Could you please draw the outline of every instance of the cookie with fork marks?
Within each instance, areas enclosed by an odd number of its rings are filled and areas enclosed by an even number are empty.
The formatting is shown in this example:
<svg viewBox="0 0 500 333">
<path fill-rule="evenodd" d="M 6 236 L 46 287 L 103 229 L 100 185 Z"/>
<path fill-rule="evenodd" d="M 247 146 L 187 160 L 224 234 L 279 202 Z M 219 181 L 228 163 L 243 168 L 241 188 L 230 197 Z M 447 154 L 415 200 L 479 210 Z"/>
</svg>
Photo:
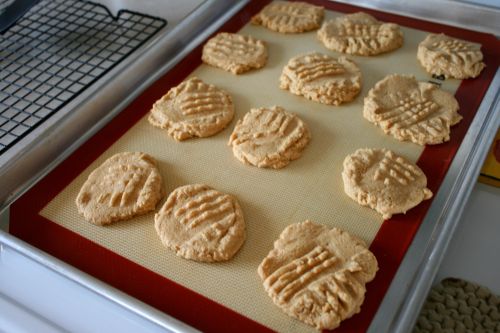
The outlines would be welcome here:
<svg viewBox="0 0 500 333">
<path fill-rule="evenodd" d="M 242 211 L 238 202 L 233 196 L 220 192 L 206 185 L 198 184 L 181 186 L 172 192 L 163 206 L 155 216 L 155 228 L 163 244 L 168 248 L 172 250 L 179 256 L 187 259 L 204 262 L 226 261 L 232 258 L 241 247 L 245 239 L 245 224 Z"/>
<path fill-rule="evenodd" d="M 324 16 L 324 7 L 312 5 L 304 2 L 274 1 L 266 6 L 256 15 L 252 18 L 251 22 L 257 25 L 261 25 L 271 30 L 282 33 L 300 33 L 313 30 L 319 28 Z"/>
<path fill-rule="evenodd" d="M 305 222 L 293 224 L 286 228 L 275 242 L 274 247 L 258 267 L 258 273 L 263 282 L 264 288 L 275 304 L 287 314 L 312 326 L 319 330 L 333 329 L 339 326 L 341 322 L 359 312 L 364 299 L 366 289 L 365 285 L 374 278 L 379 267 L 376 258 L 367 248 L 363 241 L 337 228 L 331 228 L 306 220 Z"/>
<path fill-rule="evenodd" d="M 195 137 L 206 137 L 214 135 L 224 129 L 230 122 L 234 115 L 234 107 L 231 96 L 225 91 L 194 77 L 184 81 L 177 86 L 171 89 L 152 106 L 148 120 L 154 126 L 166 129 L 167 133 L 176 140 L 180 141 Z"/>
<path fill-rule="evenodd" d="M 308 128 L 304 122 L 295 115 L 287 112 L 281 107 L 275 106 L 271 108 L 258 108 L 252 109 L 241 119 L 237 123 L 230 137 L 228 144 L 232 148 L 234 156 L 243 163 L 263 168 L 270 168 L 279 169 L 284 167 L 294 160 L 299 158 L 310 140 L 310 133 Z"/>
<path fill-rule="evenodd" d="M 162 178 L 157 168 L 155 160 L 147 154 L 139 152 L 125 152 L 113 155 L 91 173 L 81 189 L 76 199 L 76 204 L 79 212 L 88 221 L 97 225 L 105 225 L 116 221 L 129 219 L 137 215 L 144 214 L 155 209 L 156 204 L 163 196 Z"/>
<path fill-rule="evenodd" d="M 428 82 L 419 82 L 413 76 L 395 75 L 388 76 L 377 83 L 369 92 L 364 101 L 363 115 L 366 119 L 380 127 L 383 131 L 401 141 L 410 141 L 420 145 L 430 145 L 450 141 L 450 127 L 458 123 L 463 117 L 458 113 L 459 105 L 453 95 Z"/>
<path fill-rule="evenodd" d="M 308 99 L 325 104 L 338 105 L 352 100 L 359 94 L 361 87 L 361 72 L 358 66 L 351 60 L 345 57 L 336 58 L 320 53 L 315 52 L 307 54 L 300 55 L 289 60 L 288 64 L 283 69 L 280 79 L 280 88 L 287 90 L 296 95 L 303 96 Z"/>
<path fill-rule="evenodd" d="M 262 67 L 266 64 L 267 58 L 267 49 L 264 42 L 255 38 L 234 33 L 228 33 L 224 32 L 218 34 L 212 38 L 204 45 L 202 55 L 202 60 L 209 65 L 220 68 L 233 74 L 240 74 L 248 71 L 252 69 L 257 69 Z"/>
<path fill-rule="evenodd" d="M 418 46 L 417 58 L 428 73 L 437 75 L 441 75 L 458 79 L 476 78 L 485 66 L 483 62 L 483 55 L 480 49 L 480 45 L 453 38 L 442 34 L 429 34 Z"/>
<path fill-rule="evenodd" d="M 329 20 L 322 25 L 317 34 L 318 38 L 327 48 L 335 51 L 353 55 L 372 56 L 391 51 L 401 47 L 403 43 L 403 34 L 397 24 L 380 22 L 372 16 L 363 12 L 353 13 Z"/>
<path fill-rule="evenodd" d="M 359 149 L 352 154 L 347 156 L 344 161 L 342 175 L 345 193 L 361 205 L 370 207 L 382 215 L 384 219 L 390 219 L 393 214 L 404 213 L 416 206 L 422 201 L 432 198 L 432 193 L 427 187 L 427 178 L 419 167 L 391 151 L 386 149 Z"/>
</svg>

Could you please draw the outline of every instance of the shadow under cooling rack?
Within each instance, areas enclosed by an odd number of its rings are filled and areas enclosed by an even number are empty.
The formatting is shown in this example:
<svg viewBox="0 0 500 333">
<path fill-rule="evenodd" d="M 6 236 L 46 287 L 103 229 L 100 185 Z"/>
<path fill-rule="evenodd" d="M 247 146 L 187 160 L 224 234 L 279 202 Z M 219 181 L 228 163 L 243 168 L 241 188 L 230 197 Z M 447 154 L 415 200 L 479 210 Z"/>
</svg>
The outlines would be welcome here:
<svg viewBox="0 0 500 333">
<path fill-rule="evenodd" d="M 122 9 L 114 19 L 104 6 L 90 2 L 74 0 L 42 0 L 5 33 L 0 36 L 0 156 L 35 128 L 50 117 L 123 60 L 147 41 L 167 24 L 164 19 Z"/>
</svg>

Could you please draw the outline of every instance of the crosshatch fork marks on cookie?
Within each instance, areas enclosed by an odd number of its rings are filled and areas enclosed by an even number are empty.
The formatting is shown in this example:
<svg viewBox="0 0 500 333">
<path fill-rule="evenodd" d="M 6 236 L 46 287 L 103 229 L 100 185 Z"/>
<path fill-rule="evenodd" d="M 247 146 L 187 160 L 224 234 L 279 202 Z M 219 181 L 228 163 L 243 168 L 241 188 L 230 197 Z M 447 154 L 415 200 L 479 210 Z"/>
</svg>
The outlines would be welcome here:
<svg viewBox="0 0 500 333">
<path fill-rule="evenodd" d="M 279 303 L 287 303 L 294 299 L 300 305 L 304 305 L 311 311 L 313 307 L 306 305 L 310 299 L 319 308 L 327 309 L 327 312 L 350 313 L 357 305 L 356 300 L 362 298 L 365 291 L 363 282 L 359 281 L 355 273 L 361 270 L 361 266 L 354 264 L 347 265 L 339 258 L 322 246 L 316 246 L 313 250 L 301 257 L 277 269 L 264 281 L 264 285 L 269 294 Z"/>
<path fill-rule="evenodd" d="M 403 185 L 407 185 L 415 181 L 421 174 L 415 167 L 400 157 L 398 157 L 391 151 L 385 152 L 382 159 L 379 158 L 375 152 L 366 150 L 366 156 L 363 157 L 359 156 L 352 156 L 352 159 L 358 169 L 366 169 L 373 168 L 373 180 L 377 181 L 381 181 L 386 185 L 397 183 Z M 362 176 L 354 173 L 356 183 L 360 183 L 362 180 Z"/>
<path fill-rule="evenodd" d="M 109 207 L 123 207 L 136 204 L 138 205 L 143 201 L 149 190 L 148 187 L 153 175 L 151 171 L 146 174 L 147 171 L 138 167 L 121 165 L 115 166 L 109 169 L 110 174 L 105 176 L 99 187 L 105 189 L 95 197 L 97 203 L 106 205 Z M 91 192 L 85 190 L 77 200 L 84 205 L 94 198 Z M 120 175 L 117 180 L 117 174 Z"/>
<path fill-rule="evenodd" d="M 174 213 L 175 217 L 179 218 L 181 223 L 191 229 L 210 222 L 223 220 L 224 218 L 229 217 L 234 218 L 234 211 L 232 203 L 229 196 L 213 190 L 207 190 L 191 194 L 194 199 L 177 208 Z"/>
<path fill-rule="evenodd" d="M 338 29 L 338 35 L 345 38 L 348 44 L 353 50 L 366 49 L 372 50 L 376 50 L 380 49 L 383 45 L 381 40 L 383 34 L 382 25 L 378 24 L 367 25 L 365 24 L 360 24 L 348 25 L 342 24 L 337 27 Z"/>
<path fill-rule="evenodd" d="M 256 46 L 256 41 L 244 36 L 237 36 L 231 35 L 235 36 L 230 39 L 219 38 L 215 39 L 211 43 L 207 44 L 207 51 L 227 57 L 234 55 L 232 54 L 241 55 L 245 55 L 259 51 L 259 47 Z"/>
<path fill-rule="evenodd" d="M 397 157 L 390 151 L 385 153 L 385 155 L 376 168 L 374 176 L 374 180 L 382 180 L 385 185 L 388 185 L 395 181 L 400 183 L 402 185 L 407 185 L 410 183 L 415 181 L 419 176 L 419 172 L 414 166 L 409 163 L 404 161 L 401 157 Z"/>
<path fill-rule="evenodd" d="M 318 55 L 310 56 L 310 62 L 304 63 L 299 62 L 293 63 L 289 65 L 289 69 L 297 76 L 297 78 L 305 82 L 310 82 L 326 76 L 336 75 L 341 74 L 345 72 L 345 68 L 341 65 L 334 59 L 330 57 L 326 57 Z"/>
<path fill-rule="evenodd" d="M 326 249 L 320 246 L 316 246 L 313 250 L 300 258 L 296 259 L 289 263 L 280 267 L 276 270 L 265 280 L 264 285 L 272 296 L 278 298 L 280 302 L 286 302 L 301 290 L 307 287 L 307 284 L 319 276 L 319 275 L 339 262 L 339 259 L 335 257 Z"/>
<path fill-rule="evenodd" d="M 201 116 L 204 114 L 210 115 L 215 114 L 222 113 L 227 103 L 227 98 L 218 91 L 209 91 L 205 92 L 202 91 L 198 92 L 187 93 L 181 97 L 180 106 L 181 110 L 184 115 L 197 115 Z"/>
<path fill-rule="evenodd" d="M 109 173 L 103 178 L 102 188 L 108 189 L 108 191 L 101 193 L 96 200 L 100 203 L 105 203 L 107 202 L 110 207 L 125 206 L 131 203 L 141 202 L 146 190 L 145 185 L 153 173 L 137 166 L 131 165 L 125 165 L 120 165 L 109 167 Z M 116 175 L 120 175 L 120 179 L 116 179 Z"/>
<path fill-rule="evenodd" d="M 400 128 L 407 128 L 423 122 L 428 122 L 430 127 L 431 123 L 429 120 L 436 117 L 439 118 L 439 114 L 437 114 L 440 108 L 438 104 L 430 100 L 423 98 L 411 98 L 407 97 L 399 102 L 399 105 L 391 109 L 379 109 L 374 111 L 380 120 L 380 125 L 385 128 L 388 128 L 394 126 Z M 435 128 L 438 132 L 441 128 Z"/>
<path fill-rule="evenodd" d="M 240 132 L 237 137 L 231 138 L 233 145 L 240 145 L 248 141 L 253 141 L 254 146 L 259 146 L 265 144 L 268 140 L 274 141 L 276 137 L 280 139 L 280 143 L 278 147 L 278 152 L 285 151 L 299 139 L 303 136 L 303 128 L 302 124 L 295 120 L 295 116 L 281 112 L 270 112 L 266 109 L 252 109 L 249 118 L 253 118 L 254 122 L 249 119 L 253 126 L 251 126 L 244 131 Z M 258 139 L 266 140 L 261 143 Z"/>
<path fill-rule="evenodd" d="M 471 51 L 475 51 L 475 48 L 469 43 L 465 43 L 455 39 L 451 39 L 449 40 L 441 40 L 438 42 L 434 42 L 431 46 L 438 48 L 442 48 L 443 50 L 459 52 Z"/>
<path fill-rule="evenodd" d="M 339 36 L 345 36 L 358 38 L 363 41 L 371 43 L 373 38 L 377 37 L 380 29 L 381 24 L 352 24 L 352 23 L 348 25 L 346 24 L 341 24 L 337 26 L 337 32 Z"/>
</svg>

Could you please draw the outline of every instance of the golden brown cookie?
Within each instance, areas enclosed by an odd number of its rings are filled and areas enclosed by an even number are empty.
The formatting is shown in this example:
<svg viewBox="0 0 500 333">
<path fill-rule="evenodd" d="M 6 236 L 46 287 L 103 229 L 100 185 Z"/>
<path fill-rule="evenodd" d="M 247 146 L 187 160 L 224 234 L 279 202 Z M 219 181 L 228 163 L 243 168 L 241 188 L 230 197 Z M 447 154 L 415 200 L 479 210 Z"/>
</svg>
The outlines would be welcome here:
<svg viewBox="0 0 500 333">
<path fill-rule="evenodd" d="M 112 156 L 92 172 L 82 187 L 76 199 L 76 203 L 79 213 L 83 215 L 86 220 L 97 225 L 105 225 L 115 221 L 124 220 L 152 211 L 163 195 L 162 179 L 156 165 L 156 161 L 150 156 L 144 153 L 136 152 L 124 152 Z"/>
<path fill-rule="evenodd" d="M 418 46 L 417 58 L 428 73 L 438 75 L 460 79 L 474 78 L 477 77 L 485 66 L 483 62 L 483 55 L 480 49 L 480 45 L 475 44 L 460 40 L 441 34 L 429 34 Z"/>
<path fill-rule="evenodd" d="M 427 178 L 419 167 L 389 150 L 383 149 L 359 149 L 354 153 L 347 156 L 343 163 L 344 168 L 342 174 L 345 193 L 361 205 L 370 207 L 380 213 L 384 219 L 389 219 L 393 214 L 404 213 L 417 205 L 422 201 L 432 198 L 432 193 L 427 187 Z"/>
<path fill-rule="evenodd" d="M 238 202 L 233 196 L 222 193 L 206 185 L 196 184 L 178 187 L 169 196 L 164 205 L 155 216 L 155 228 L 163 244 L 180 256 L 186 259 L 205 262 L 225 261 L 233 257 L 242 245 L 245 239 L 245 224 L 242 211 Z"/>
<path fill-rule="evenodd" d="M 313 5 L 303 2 L 274 1 L 262 9 L 258 14 L 253 17 L 251 22 L 257 25 L 261 25 L 271 30 L 282 33 L 301 33 L 319 28 L 324 16 L 324 11 L 323 7 Z"/>
<path fill-rule="evenodd" d="M 370 56 L 388 52 L 401 47 L 403 43 L 403 35 L 398 25 L 391 23 L 384 23 L 377 20 L 372 16 L 363 12 L 354 13 L 335 18 L 323 23 L 322 27 L 318 30 L 318 37 L 327 48 L 336 51 L 353 55 Z"/>
<path fill-rule="evenodd" d="M 167 133 L 176 140 L 180 141 L 194 137 L 207 137 L 218 133 L 228 125 L 234 116 L 234 108 L 232 100 L 230 96 L 227 92 L 212 85 L 208 84 L 197 78 L 190 78 L 177 86 L 169 90 L 162 98 L 155 102 L 148 118 L 149 122 L 153 125 L 167 130 Z"/>
<path fill-rule="evenodd" d="M 229 140 L 228 145 L 232 147 L 234 156 L 243 163 L 259 167 L 279 169 L 284 167 L 290 163 L 290 161 L 297 159 L 301 156 L 303 150 L 310 140 L 310 133 L 305 123 L 296 116 L 287 112 L 282 108 L 278 106 L 270 108 L 263 108 L 251 109 L 242 119 L 238 121 Z"/>
<path fill-rule="evenodd" d="M 337 328 L 342 320 L 346 319 L 359 312 L 366 292 L 365 284 L 373 279 L 378 269 L 378 264 L 376 258 L 367 248 L 363 241 L 337 228 L 331 228 L 308 221 L 290 225 L 280 235 L 273 248 L 259 266 L 258 273 L 263 281 L 264 288 L 275 304 L 289 315 L 321 330 Z"/>
<path fill-rule="evenodd" d="M 246 36 L 233 33 L 227 33 L 223 32 L 210 39 L 203 47 L 202 58 L 203 62 L 213 66 L 235 74 L 240 74 L 250 70 L 263 67 L 267 60 L 267 49 L 264 42 L 250 36 Z"/>
<path fill-rule="evenodd" d="M 336 105 L 353 100 L 358 94 L 361 88 L 361 73 L 359 67 L 351 60 L 344 57 L 335 58 L 321 53 L 314 52 L 308 54 L 302 55 L 292 58 L 284 68 L 280 78 L 280 88 L 288 90 L 292 93 L 320 103 Z"/>
<path fill-rule="evenodd" d="M 421 145 L 442 143 L 450 140 L 450 127 L 458 123 L 463 118 L 458 114 L 459 104 L 453 95 L 440 89 L 435 85 L 430 83 L 417 81 L 414 76 L 394 75 L 388 76 L 376 84 L 369 92 L 364 101 L 363 115 L 366 119 L 380 127 L 386 133 L 402 141 L 411 141 Z"/>
</svg>

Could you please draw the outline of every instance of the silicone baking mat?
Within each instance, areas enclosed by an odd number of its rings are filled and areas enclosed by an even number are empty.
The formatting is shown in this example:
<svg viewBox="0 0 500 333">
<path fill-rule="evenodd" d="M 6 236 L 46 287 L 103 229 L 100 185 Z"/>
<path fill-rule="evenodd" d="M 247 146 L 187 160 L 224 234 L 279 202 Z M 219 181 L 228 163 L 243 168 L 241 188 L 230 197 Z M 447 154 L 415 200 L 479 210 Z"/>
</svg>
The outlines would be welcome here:
<svg viewBox="0 0 500 333">
<path fill-rule="evenodd" d="M 374 281 L 369 284 L 365 302 L 360 313 L 340 326 L 339 331 L 364 331 L 368 326 L 387 288 L 431 202 L 427 201 L 403 215 L 397 215 L 385 222 L 373 211 L 358 205 L 344 194 L 340 175 L 344 156 L 362 147 L 382 147 L 389 148 L 418 163 L 429 179 L 429 189 L 436 192 L 491 80 L 496 68 L 494 49 L 490 49 L 491 36 L 364 9 L 381 20 L 402 24 L 406 42 L 401 49 L 375 57 L 352 57 L 363 71 L 363 90 L 353 102 L 339 107 L 329 106 L 309 101 L 279 89 L 279 74 L 290 57 L 310 51 L 317 51 L 338 56 L 335 52 L 327 50 L 316 38 L 316 32 L 291 35 L 279 34 L 247 23 L 267 2 L 251 2 L 219 30 L 252 35 L 267 42 L 269 55 L 268 63 L 264 68 L 238 76 L 201 64 L 201 45 L 172 70 L 156 82 L 135 100 L 119 115 L 11 207 L 11 233 L 124 291 L 204 331 L 264 331 L 305 332 L 311 328 L 287 316 L 276 307 L 264 291 L 256 272 L 258 264 L 272 247 L 273 242 L 287 225 L 308 219 L 330 226 L 340 227 L 365 240 L 378 259 L 380 268 Z M 226 263 L 206 264 L 183 260 L 162 246 L 153 227 L 153 213 L 105 227 L 94 226 L 84 221 L 77 213 L 74 199 L 89 173 L 111 155 L 124 151 L 144 151 L 157 158 L 167 194 L 180 185 L 192 183 L 204 183 L 237 197 L 243 209 L 247 226 L 247 240 L 237 255 Z M 383 134 L 377 127 L 362 118 L 363 97 L 376 82 L 391 73 L 413 74 L 420 80 L 431 81 L 456 94 L 464 120 L 452 129 L 451 142 L 424 148 L 411 143 L 403 143 Z M 312 140 L 302 157 L 281 170 L 260 169 L 244 165 L 235 159 L 226 144 L 235 122 L 253 107 L 280 105 L 300 116 L 311 128 Z M 176 143 L 161 130 L 149 125 L 146 118 L 151 105 L 171 88 L 186 78 L 197 76 L 228 91 L 232 95 L 236 110 L 235 118 L 228 128 L 213 137 Z M 429 77 L 416 61 L 416 46 L 426 37 L 427 31 L 442 32 L 482 44 L 487 66 L 479 78 L 462 82 Z M 317 1 L 328 9 L 326 19 L 348 12 L 359 11 L 357 7 Z"/>
</svg>

